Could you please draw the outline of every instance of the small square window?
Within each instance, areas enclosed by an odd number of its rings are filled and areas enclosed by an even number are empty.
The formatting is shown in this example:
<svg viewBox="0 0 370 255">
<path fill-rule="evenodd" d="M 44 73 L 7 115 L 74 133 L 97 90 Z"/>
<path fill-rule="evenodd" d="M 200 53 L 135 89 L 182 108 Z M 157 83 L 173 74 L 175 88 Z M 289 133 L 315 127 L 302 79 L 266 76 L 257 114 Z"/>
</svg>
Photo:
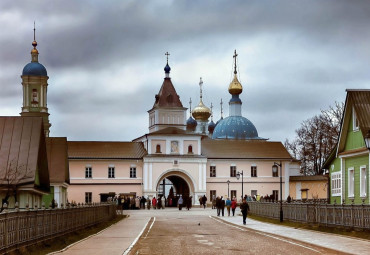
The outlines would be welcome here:
<svg viewBox="0 0 370 255">
<path fill-rule="evenodd" d="M 92 203 L 92 192 L 85 192 L 85 203 L 89 203 L 88 204 Z"/>
<path fill-rule="evenodd" d="M 108 167 L 108 178 L 115 178 L 115 167 Z"/>
<path fill-rule="evenodd" d="M 92 167 L 85 167 L 85 178 L 92 178 Z"/>
<path fill-rule="evenodd" d="M 130 178 L 136 178 L 136 167 L 130 167 Z"/>
<path fill-rule="evenodd" d="M 230 177 L 236 177 L 236 166 L 230 166 Z"/>
<path fill-rule="evenodd" d="M 257 177 L 257 166 L 251 166 L 251 177 Z"/>
<path fill-rule="evenodd" d="M 216 177 L 216 166 L 210 166 L 210 177 Z"/>
</svg>

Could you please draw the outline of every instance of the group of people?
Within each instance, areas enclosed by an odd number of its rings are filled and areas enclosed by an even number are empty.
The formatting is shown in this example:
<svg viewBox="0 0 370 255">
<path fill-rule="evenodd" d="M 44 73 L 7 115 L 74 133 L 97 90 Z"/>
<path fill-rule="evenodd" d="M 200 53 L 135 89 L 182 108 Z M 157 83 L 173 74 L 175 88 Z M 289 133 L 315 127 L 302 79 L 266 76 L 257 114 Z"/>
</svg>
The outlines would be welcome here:
<svg viewBox="0 0 370 255">
<path fill-rule="evenodd" d="M 219 216 L 222 214 L 223 217 L 224 215 L 224 210 L 226 206 L 228 216 L 230 216 L 230 210 L 231 208 L 232 215 L 235 216 L 235 210 L 237 206 L 237 202 L 235 196 L 231 201 L 229 197 L 225 198 L 227 199 L 225 200 L 222 195 L 221 197 L 218 196 L 215 200 L 215 207 L 217 210 L 217 216 Z"/>
<path fill-rule="evenodd" d="M 147 207 L 148 211 L 151 207 L 154 209 L 164 209 L 166 201 L 164 196 L 162 196 L 157 199 L 158 198 L 154 197 L 151 199 L 148 197 L 149 198 L 144 201 L 144 210 L 145 208 L 145 202 L 147 202 Z"/>
<path fill-rule="evenodd" d="M 178 206 L 179 210 L 182 210 L 183 207 L 186 206 L 187 210 L 190 210 L 192 206 L 192 196 L 188 197 L 184 197 L 184 199 L 181 194 L 178 200 Z"/>
<path fill-rule="evenodd" d="M 224 216 L 224 210 L 226 206 L 228 216 L 230 216 L 230 211 L 232 212 L 232 216 L 235 216 L 235 212 L 237 205 L 237 200 L 234 196 L 232 200 L 228 197 L 225 200 L 222 195 L 220 198 L 219 196 L 212 200 L 212 209 L 216 208 L 217 210 L 217 216 Z M 250 210 L 249 205 L 247 202 L 247 197 L 245 196 L 242 200 L 240 204 L 241 214 L 242 212 L 243 218 L 243 222 L 244 226 L 246 224 L 246 220 L 249 210 Z"/>
</svg>

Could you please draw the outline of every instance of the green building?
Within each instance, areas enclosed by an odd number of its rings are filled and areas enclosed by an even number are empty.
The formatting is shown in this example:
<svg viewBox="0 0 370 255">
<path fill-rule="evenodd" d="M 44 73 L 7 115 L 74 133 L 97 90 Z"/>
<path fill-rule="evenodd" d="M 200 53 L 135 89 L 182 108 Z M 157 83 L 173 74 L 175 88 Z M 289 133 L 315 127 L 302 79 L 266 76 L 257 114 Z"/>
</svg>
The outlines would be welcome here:
<svg viewBox="0 0 370 255">
<path fill-rule="evenodd" d="M 345 104 L 338 144 L 324 164 L 324 168 L 329 170 L 330 175 L 330 203 L 344 204 L 370 204 L 369 194 L 370 192 L 369 186 L 370 182 L 369 168 L 370 162 L 369 152 L 370 144 L 370 90 L 348 89 Z"/>
</svg>

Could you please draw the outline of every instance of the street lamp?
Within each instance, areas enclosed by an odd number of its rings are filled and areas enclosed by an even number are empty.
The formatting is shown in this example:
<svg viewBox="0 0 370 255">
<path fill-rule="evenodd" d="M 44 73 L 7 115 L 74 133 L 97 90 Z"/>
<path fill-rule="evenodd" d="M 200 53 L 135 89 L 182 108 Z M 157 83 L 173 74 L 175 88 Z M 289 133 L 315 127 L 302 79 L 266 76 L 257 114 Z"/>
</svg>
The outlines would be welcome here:
<svg viewBox="0 0 370 255">
<path fill-rule="evenodd" d="M 282 200 L 282 163 L 280 160 L 280 164 L 275 162 L 274 163 L 273 168 L 272 166 L 272 170 L 275 174 L 278 173 L 278 165 L 280 168 L 280 222 L 283 222 L 283 217 Z"/>
<path fill-rule="evenodd" d="M 229 190 L 229 186 L 230 182 L 231 181 L 227 180 L 228 188 L 228 196 L 230 199 Z"/>
<path fill-rule="evenodd" d="M 243 188 L 243 178 L 244 174 L 243 173 L 243 169 L 240 173 L 239 170 L 236 175 L 237 180 L 239 180 L 241 174 L 242 178 L 242 200 L 244 195 Z"/>
</svg>

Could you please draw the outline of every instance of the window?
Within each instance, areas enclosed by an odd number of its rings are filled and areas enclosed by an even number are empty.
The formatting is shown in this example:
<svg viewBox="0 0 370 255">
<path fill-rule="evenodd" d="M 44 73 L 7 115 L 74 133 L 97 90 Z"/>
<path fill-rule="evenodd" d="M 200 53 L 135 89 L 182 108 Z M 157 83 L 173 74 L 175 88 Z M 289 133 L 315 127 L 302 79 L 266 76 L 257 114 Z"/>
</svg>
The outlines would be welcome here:
<svg viewBox="0 0 370 255">
<path fill-rule="evenodd" d="M 136 178 L 136 167 L 130 167 L 130 178 Z"/>
<path fill-rule="evenodd" d="M 216 199 L 216 190 L 210 190 L 210 201 L 212 201 Z"/>
<path fill-rule="evenodd" d="M 251 190 L 251 196 L 253 197 L 257 196 L 257 190 Z"/>
<path fill-rule="evenodd" d="M 353 167 L 348 169 L 348 197 L 354 197 L 354 169 Z"/>
<path fill-rule="evenodd" d="M 188 152 L 189 154 L 193 154 L 193 149 L 192 145 L 189 145 L 188 148 Z"/>
<path fill-rule="evenodd" d="M 158 143 L 156 146 L 156 153 L 161 153 L 161 147 Z"/>
<path fill-rule="evenodd" d="M 357 116 L 355 111 L 353 107 L 352 111 L 353 115 L 352 114 L 353 120 L 353 131 L 358 131 L 359 129 L 359 124 Z"/>
<path fill-rule="evenodd" d="M 38 103 L 38 94 L 37 89 L 33 89 L 32 92 L 32 106 L 37 107 Z"/>
<path fill-rule="evenodd" d="M 114 166 L 110 166 L 109 168 L 108 166 L 108 178 L 115 178 L 115 167 Z"/>
<path fill-rule="evenodd" d="M 86 168 L 85 166 L 85 178 L 92 178 L 92 167 L 91 166 L 87 166 Z"/>
<path fill-rule="evenodd" d="M 251 177 L 257 177 L 257 166 L 251 166 Z"/>
<path fill-rule="evenodd" d="M 236 177 L 236 166 L 230 166 L 230 177 Z"/>
<path fill-rule="evenodd" d="M 279 191 L 277 190 L 273 190 L 273 199 L 276 201 L 278 201 L 279 193 Z"/>
<path fill-rule="evenodd" d="M 366 174 L 366 166 L 361 166 L 360 169 L 360 196 L 362 197 L 366 197 L 366 188 L 367 184 L 366 186 L 367 181 Z"/>
<path fill-rule="evenodd" d="M 341 172 L 335 172 L 331 174 L 331 182 L 332 196 L 340 196 L 342 192 L 341 185 L 342 187 L 342 183 Z"/>
<path fill-rule="evenodd" d="M 92 203 L 92 192 L 85 192 L 85 203 L 89 203 L 88 204 Z"/>
<path fill-rule="evenodd" d="M 237 191 L 235 190 L 231 190 L 231 193 L 230 194 L 232 199 L 235 199 L 233 198 L 237 199 Z"/>
<path fill-rule="evenodd" d="M 216 177 L 216 166 L 210 166 L 210 177 Z"/>
</svg>

